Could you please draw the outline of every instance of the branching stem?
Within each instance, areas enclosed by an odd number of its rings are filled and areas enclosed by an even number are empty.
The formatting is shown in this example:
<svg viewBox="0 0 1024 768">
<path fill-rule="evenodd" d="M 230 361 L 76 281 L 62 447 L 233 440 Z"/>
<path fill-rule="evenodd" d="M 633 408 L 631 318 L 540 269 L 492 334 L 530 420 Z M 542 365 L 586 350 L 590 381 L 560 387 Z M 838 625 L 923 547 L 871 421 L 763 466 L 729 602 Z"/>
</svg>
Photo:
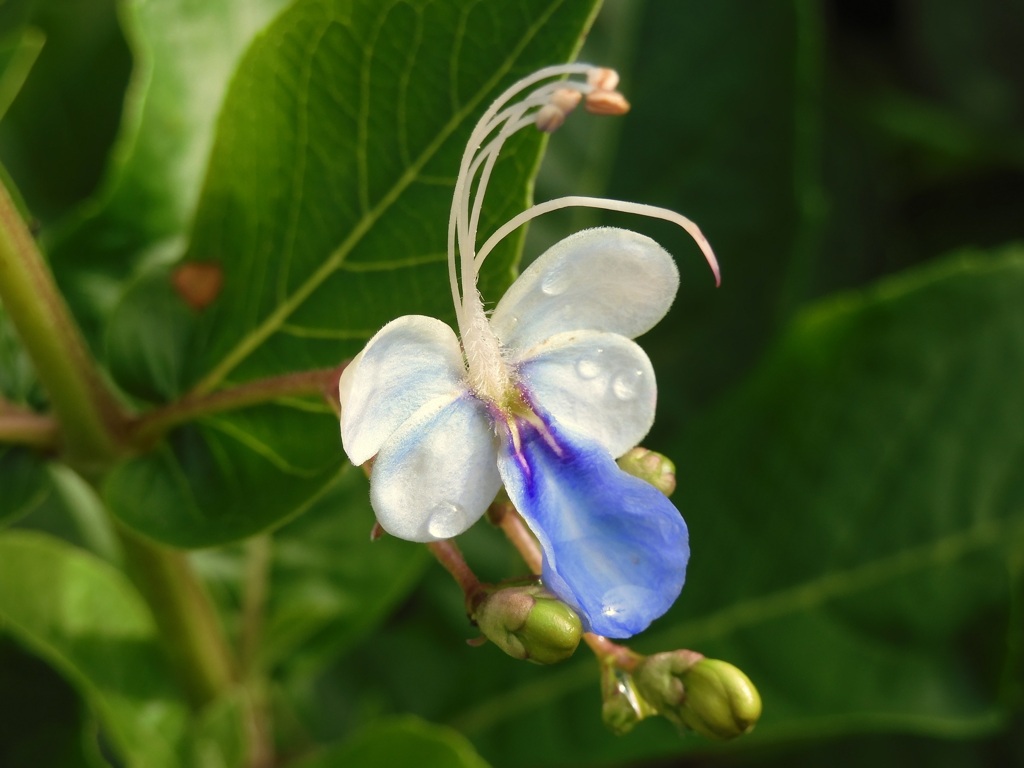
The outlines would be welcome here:
<svg viewBox="0 0 1024 768">
<path fill-rule="evenodd" d="M 270 401 L 278 398 L 311 395 L 322 395 L 329 401 L 337 399 L 336 391 L 338 380 L 345 365 L 333 368 L 311 370 L 251 381 L 234 387 L 203 395 L 191 395 L 142 415 L 129 425 L 134 443 L 144 445 L 155 440 L 172 428 L 200 417 L 237 409 Z"/>
<path fill-rule="evenodd" d="M 0 444 L 14 444 L 27 446 L 47 451 L 57 450 L 60 438 L 59 424 L 51 417 L 33 412 L 0 401 Z"/>
<path fill-rule="evenodd" d="M 108 464 L 118 455 L 119 439 L 126 416 L 97 371 L 80 331 L 56 286 L 52 275 L 30 232 L 21 218 L 5 186 L 0 182 L 0 302 L 18 334 L 41 382 L 48 394 L 56 417 L 60 424 L 65 451 L 70 462 L 88 471 Z"/>
</svg>

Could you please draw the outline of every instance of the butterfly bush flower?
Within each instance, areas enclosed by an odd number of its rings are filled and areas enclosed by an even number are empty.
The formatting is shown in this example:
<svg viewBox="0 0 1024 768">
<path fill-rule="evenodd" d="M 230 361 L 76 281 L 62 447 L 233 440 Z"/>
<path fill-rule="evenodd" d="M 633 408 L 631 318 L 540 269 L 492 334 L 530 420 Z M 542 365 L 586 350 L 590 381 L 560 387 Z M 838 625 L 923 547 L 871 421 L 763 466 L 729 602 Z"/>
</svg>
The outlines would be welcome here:
<svg viewBox="0 0 1024 768">
<path fill-rule="evenodd" d="M 622 114 L 628 109 L 612 70 L 569 64 L 543 69 L 513 85 L 486 111 L 472 133 L 461 162 L 449 220 L 448 265 L 459 335 L 437 318 L 402 316 L 380 330 L 346 369 L 340 381 L 341 427 L 344 450 L 355 465 L 376 457 L 371 470 L 371 503 L 381 526 L 394 536 L 422 543 L 457 536 L 479 519 L 503 487 L 543 548 L 543 584 L 580 614 L 586 630 L 618 639 L 635 635 L 670 608 L 683 586 L 689 552 L 687 528 L 677 509 L 653 486 L 622 471 L 614 460 L 641 441 L 653 423 L 656 397 L 655 375 L 646 355 L 633 340 L 663 318 L 676 294 L 680 276 L 672 258 L 652 239 L 624 229 L 600 228 L 582 231 L 555 244 L 521 274 L 488 317 L 476 286 L 480 266 L 497 243 L 533 217 L 566 206 L 599 207 L 665 219 L 680 225 L 695 238 L 718 277 L 717 265 L 706 241 L 694 224 L 671 210 L 576 195 L 542 203 L 511 219 L 476 249 L 483 197 L 501 146 L 514 133 L 530 126 L 553 132 L 580 100 L 591 113 Z"/>
</svg>

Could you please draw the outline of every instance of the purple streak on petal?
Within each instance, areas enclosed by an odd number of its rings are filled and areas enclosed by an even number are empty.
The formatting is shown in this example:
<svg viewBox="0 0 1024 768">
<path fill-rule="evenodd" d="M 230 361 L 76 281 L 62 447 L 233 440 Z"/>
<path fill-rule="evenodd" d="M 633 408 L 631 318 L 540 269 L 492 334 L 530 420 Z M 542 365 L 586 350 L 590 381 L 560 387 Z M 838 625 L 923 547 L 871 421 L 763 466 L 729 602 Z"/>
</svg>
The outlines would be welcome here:
<svg viewBox="0 0 1024 768">
<path fill-rule="evenodd" d="M 676 507 L 653 486 L 620 470 L 608 453 L 597 444 L 561 429 L 548 418 L 546 431 L 521 419 L 515 422 L 520 434 L 518 448 L 509 435 L 499 455 L 498 467 L 509 496 L 539 540 L 544 553 L 543 578 L 548 588 L 579 612 L 587 630 L 613 638 L 625 638 L 638 633 L 667 611 L 682 590 L 689 553 L 687 527 Z"/>
</svg>

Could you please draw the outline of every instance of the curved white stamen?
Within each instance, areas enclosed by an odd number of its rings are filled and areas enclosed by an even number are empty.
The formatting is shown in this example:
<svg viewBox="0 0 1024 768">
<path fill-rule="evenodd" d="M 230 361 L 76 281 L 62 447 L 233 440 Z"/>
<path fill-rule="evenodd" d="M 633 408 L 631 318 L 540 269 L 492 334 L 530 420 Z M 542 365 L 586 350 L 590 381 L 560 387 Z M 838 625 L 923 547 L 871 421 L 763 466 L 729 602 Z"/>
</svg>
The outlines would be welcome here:
<svg viewBox="0 0 1024 768">
<path fill-rule="evenodd" d="M 569 207 L 591 207 L 645 216 L 665 220 L 680 226 L 692 237 L 701 250 L 715 277 L 716 285 L 720 284 L 720 270 L 717 260 L 709 243 L 699 228 L 694 222 L 678 213 L 669 209 L 638 203 L 586 196 L 566 196 L 540 203 L 521 213 L 497 229 L 480 248 L 476 256 L 476 270 L 480 267 L 487 256 L 498 243 L 519 227 L 534 218 L 559 209 Z"/>
<path fill-rule="evenodd" d="M 586 84 L 563 80 L 559 80 L 545 85 L 532 92 L 529 96 L 498 114 L 491 123 L 495 127 L 503 125 L 498 135 L 482 149 L 478 151 L 469 169 L 469 179 L 475 177 L 482 163 L 486 163 L 478 183 L 470 220 L 470 240 L 475 246 L 484 196 L 482 192 L 486 187 L 500 150 L 506 140 L 521 129 L 535 125 L 536 111 L 526 114 L 531 108 L 541 108 L 549 103 L 552 97 L 560 90 L 575 90 L 585 94 L 593 88 Z"/>
<path fill-rule="evenodd" d="M 534 85 L 553 78 L 576 74 L 587 74 L 593 67 L 587 64 L 553 65 L 537 71 L 517 82 L 503 92 L 488 108 L 481 117 L 470 136 L 462 158 L 453 196 L 452 208 L 449 221 L 448 253 L 449 257 L 449 276 L 454 300 L 461 330 L 467 319 L 463 306 L 469 299 L 470 286 L 475 285 L 476 271 L 474 262 L 475 244 L 470 236 L 471 230 L 468 203 L 474 174 L 469 171 L 482 143 L 497 127 L 496 117 L 511 100 Z M 458 284 L 459 270 L 455 262 L 457 249 L 461 257 L 462 290 Z M 482 198 L 486 185 L 485 179 L 484 185 L 477 185 L 476 195 Z M 492 150 L 496 153 L 501 143 Z"/>
<path fill-rule="evenodd" d="M 534 123 L 534 112 L 544 106 L 558 89 L 568 87 L 587 94 L 596 87 L 588 83 L 569 83 L 561 79 L 541 85 L 510 106 L 513 99 L 539 83 L 568 75 L 589 73 L 593 67 L 583 64 L 551 66 L 538 71 L 512 85 L 488 108 L 474 128 L 463 154 L 455 187 L 449 221 L 448 244 L 449 280 L 471 386 L 477 394 L 499 402 L 511 391 L 511 375 L 505 363 L 500 345 L 487 320 L 477 288 L 478 266 L 483 261 L 477 259 L 475 247 L 484 194 L 502 145 L 514 133 Z"/>
</svg>

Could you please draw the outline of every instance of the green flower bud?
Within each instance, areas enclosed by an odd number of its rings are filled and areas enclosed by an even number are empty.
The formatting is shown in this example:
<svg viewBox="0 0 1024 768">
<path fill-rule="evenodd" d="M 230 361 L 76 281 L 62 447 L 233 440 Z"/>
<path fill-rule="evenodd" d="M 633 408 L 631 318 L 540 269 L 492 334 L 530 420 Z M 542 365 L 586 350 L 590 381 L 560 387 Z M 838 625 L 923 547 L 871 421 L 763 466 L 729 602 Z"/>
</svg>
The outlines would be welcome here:
<svg viewBox="0 0 1024 768">
<path fill-rule="evenodd" d="M 670 496 L 676 488 L 676 469 L 674 463 L 665 456 L 642 447 L 635 447 L 629 451 L 617 460 L 619 467 L 627 473 L 644 480 L 654 486 L 666 496 Z"/>
<path fill-rule="evenodd" d="M 473 618 L 484 636 L 512 657 L 531 661 L 538 664 L 552 664 L 569 658 L 578 646 L 583 633 L 581 621 L 575 611 L 538 584 L 502 588 L 488 594 L 474 607 Z"/>
<path fill-rule="evenodd" d="M 704 658 L 690 650 L 652 655 L 642 662 L 636 672 L 637 687 L 641 693 L 664 716 L 709 738 L 722 740 L 734 738 L 751 730 L 759 718 L 762 708 L 760 697 L 755 687 L 743 672 L 727 662 Z"/>
<path fill-rule="evenodd" d="M 646 702 L 637 689 L 636 684 L 631 674 L 615 667 L 611 664 L 605 664 L 602 669 L 602 719 L 606 726 L 617 735 L 623 735 L 631 731 L 636 724 L 649 715 L 656 714 L 655 710 Z"/>
</svg>

